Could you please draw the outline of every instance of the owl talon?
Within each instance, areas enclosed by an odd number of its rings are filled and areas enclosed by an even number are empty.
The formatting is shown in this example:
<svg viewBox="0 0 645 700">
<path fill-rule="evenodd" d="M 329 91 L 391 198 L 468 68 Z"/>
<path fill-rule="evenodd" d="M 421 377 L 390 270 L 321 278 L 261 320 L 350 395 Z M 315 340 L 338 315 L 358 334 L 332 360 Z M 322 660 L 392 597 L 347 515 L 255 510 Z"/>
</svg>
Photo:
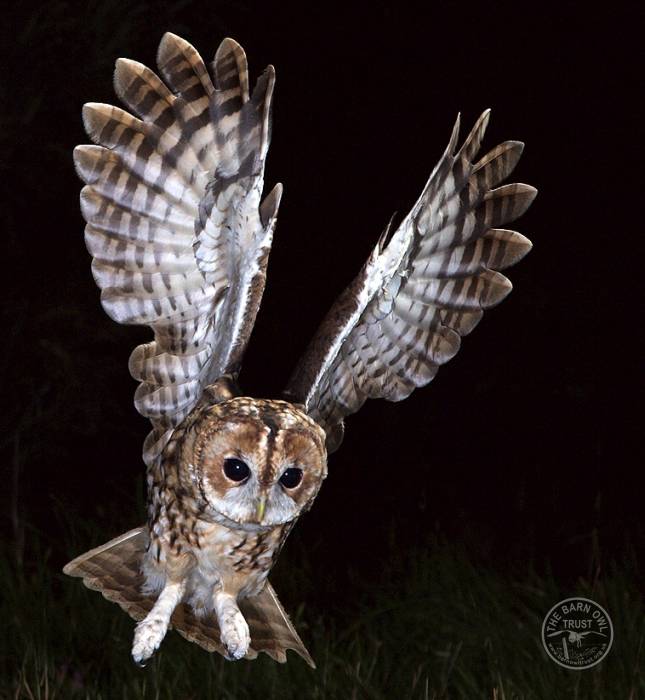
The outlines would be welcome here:
<svg viewBox="0 0 645 700">
<path fill-rule="evenodd" d="M 226 616 L 221 627 L 221 636 L 222 642 L 227 649 L 228 653 L 232 660 L 238 660 L 242 658 L 247 654 L 250 644 L 250 635 L 248 625 L 241 612 L 238 610 L 229 616 Z"/>
<path fill-rule="evenodd" d="M 225 603 L 217 606 L 219 624 L 221 641 L 226 648 L 230 660 L 238 660 L 242 658 L 247 654 L 250 644 L 250 634 L 248 624 L 236 604 L 232 599 L 226 599 Z"/>
<path fill-rule="evenodd" d="M 132 656 L 134 661 L 139 667 L 143 668 L 159 647 L 167 631 L 167 624 L 163 619 L 155 618 L 151 619 L 147 618 L 136 625 L 132 651 Z"/>
<path fill-rule="evenodd" d="M 132 656 L 136 664 L 142 667 L 152 656 L 159 647 L 167 632 L 171 615 L 183 596 L 185 589 L 185 580 L 178 582 L 167 582 L 149 614 L 136 625 L 132 649 Z"/>
</svg>

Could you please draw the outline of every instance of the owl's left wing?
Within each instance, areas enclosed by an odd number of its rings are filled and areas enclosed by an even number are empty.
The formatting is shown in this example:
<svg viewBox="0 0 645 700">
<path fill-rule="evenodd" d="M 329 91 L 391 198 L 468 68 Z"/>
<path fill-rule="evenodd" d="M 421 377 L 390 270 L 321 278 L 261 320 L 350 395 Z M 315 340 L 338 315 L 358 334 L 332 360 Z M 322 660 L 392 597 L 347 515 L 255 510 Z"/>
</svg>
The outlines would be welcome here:
<svg viewBox="0 0 645 700">
<path fill-rule="evenodd" d="M 388 242 L 386 230 L 357 278 L 333 305 L 292 376 L 285 392 L 288 399 L 303 404 L 307 412 L 326 430 L 328 451 L 336 450 L 342 439 L 344 417 L 357 411 L 367 398 L 384 398 L 391 401 L 403 400 L 416 388 L 431 382 L 440 366 L 452 358 L 459 350 L 461 337 L 468 334 L 480 320 L 484 310 L 500 302 L 512 290 L 509 280 L 498 272 L 520 260 L 531 248 L 530 241 L 517 232 L 498 227 L 524 214 L 537 193 L 533 187 L 521 183 L 496 186 L 510 174 L 522 154 L 522 142 L 505 141 L 474 163 L 490 116 L 488 111 L 482 114 L 460 149 L 456 151 L 459 128 L 458 118 L 446 151 L 433 171 L 420 198 Z"/>
<path fill-rule="evenodd" d="M 141 382 L 134 397 L 137 410 L 152 421 L 153 428 L 144 445 L 144 459 L 149 466 L 162 450 L 173 430 L 200 399 L 204 387 L 224 374 L 237 375 L 263 292 L 268 258 L 281 192 L 280 184 L 260 203 L 270 132 L 270 112 L 274 81 L 274 68 L 269 65 L 250 92 L 246 57 L 240 45 L 226 38 L 218 48 L 210 72 L 193 46 L 169 32 L 160 43 L 157 62 L 165 83 L 153 71 L 134 61 L 118 59 L 115 74 L 115 89 L 122 100 L 139 118 L 115 106 L 91 103 L 83 107 L 85 128 L 97 145 L 78 146 L 74 153 L 77 170 L 86 184 L 81 193 L 81 209 L 87 222 L 86 243 L 93 258 L 92 269 L 106 312 L 119 323 L 149 325 L 154 332 L 154 340 L 135 349 L 130 358 L 130 373 Z"/>
</svg>

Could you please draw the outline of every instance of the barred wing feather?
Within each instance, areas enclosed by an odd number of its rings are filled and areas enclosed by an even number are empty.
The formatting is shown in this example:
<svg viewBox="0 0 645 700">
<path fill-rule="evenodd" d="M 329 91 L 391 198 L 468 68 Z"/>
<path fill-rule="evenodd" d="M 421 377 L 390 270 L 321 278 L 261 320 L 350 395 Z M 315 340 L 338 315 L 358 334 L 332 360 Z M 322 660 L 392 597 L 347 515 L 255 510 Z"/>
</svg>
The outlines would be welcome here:
<svg viewBox="0 0 645 700">
<path fill-rule="evenodd" d="M 417 202 L 386 245 L 387 232 L 383 235 L 358 277 L 334 304 L 289 381 L 285 395 L 303 404 L 308 413 L 327 430 L 328 451 L 336 450 L 342 439 L 344 417 L 357 411 L 367 398 L 384 398 L 395 402 L 404 399 L 416 388 L 430 383 L 439 368 L 459 351 L 461 337 L 471 332 L 481 318 L 484 310 L 500 302 L 512 290 L 509 280 L 498 272 L 520 260 L 531 249 L 531 242 L 519 233 L 499 227 L 517 218 L 527 210 L 537 191 L 524 183 L 498 186 L 514 169 L 524 145 L 515 141 L 504 142 L 474 163 L 490 116 L 488 110 L 482 114 L 460 149 L 456 151 L 459 128 L 459 117 L 446 150 L 434 170 Z"/>
<path fill-rule="evenodd" d="M 115 106 L 90 103 L 83 108 L 85 128 L 96 145 L 78 146 L 74 152 L 76 168 L 86 184 L 81 193 L 81 208 L 86 221 L 86 242 L 93 259 L 92 268 L 106 312 L 119 323 L 148 325 L 154 330 L 154 340 L 135 349 L 128 363 L 133 377 L 141 382 L 135 395 L 136 408 L 154 424 L 144 446 L 144 460 L 152 465 L 175 427 L 198 402 L 204 386 L 225 373 L 237 375 L 263 292 L 269 251 L 282 189 L 278 184 L 261 204 L 265 160 L 270 138 L 270 112 L 274 78 L 273 67 L 267 67 L 250 95 L 246 58 L 242 48 L 230 38 L 221 42 L 210 72 L 195 49 L 181 38 L 167 33 L 160 43 L 157 62 L 165 83 L 153 71 L 134 61 L 118 59 L 115 74 L 115 91 L 135 116 Z"/>
</svg>

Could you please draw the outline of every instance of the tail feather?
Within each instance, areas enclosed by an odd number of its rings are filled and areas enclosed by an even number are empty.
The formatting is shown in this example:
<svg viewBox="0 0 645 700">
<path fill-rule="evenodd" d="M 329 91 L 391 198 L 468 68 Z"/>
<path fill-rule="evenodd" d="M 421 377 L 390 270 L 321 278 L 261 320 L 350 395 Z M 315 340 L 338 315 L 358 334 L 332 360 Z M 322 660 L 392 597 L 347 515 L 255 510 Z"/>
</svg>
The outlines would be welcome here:
<svg viewBox="0 0 645 700">
<path fill-rule="evenodd" d="M 132 530 L 76 558 L 64 567 L 63 572 L 68 575 L 82 578 L 85 586 L 100 593 L 107 599 L 116 603 L 135 620 L 142 620 L 151 609 L 154 603 L 153 597 L 142 593 L 143 575 L 141 571 L 141 565 L 148 541 L 147 531 L 143 526 Z M 286 663 L 288 649 L 295 651 L 314 669 L 315 664 L 280 603 L 272 586 L 268 583 L 259 595 L 239 601 L 240 608 L 248 623 L 251 636 L 251 646 L 246 658 L 255 659 L 259 652 L 264 652 L 276 661 Z M 171 619 L 171 625 L 180 635 L 210 652 L 216 651 L 225 656 L 226 651 L 220 640 L 220 630 L 215 616 L 204 618 L 196 616 L 189 605 L 182 603 L 176 609 Z"/>
</svg>

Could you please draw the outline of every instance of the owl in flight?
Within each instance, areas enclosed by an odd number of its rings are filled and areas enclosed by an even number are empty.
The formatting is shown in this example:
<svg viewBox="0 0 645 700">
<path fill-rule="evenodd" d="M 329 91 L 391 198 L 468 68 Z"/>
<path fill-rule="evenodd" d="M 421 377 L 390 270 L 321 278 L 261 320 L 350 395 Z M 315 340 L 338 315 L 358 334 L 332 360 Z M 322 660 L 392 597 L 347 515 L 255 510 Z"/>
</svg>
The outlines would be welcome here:
<svg viewBox="0 0 645 700">
<path fill-rule="evenodd" d="M 478 153 L 490 114 L 484 111 L 460 147 L 458 118 L 446 149 L 415 205 L 395 231 L 383 232 L 358 276 L 336 301 L 289 380 L 282 399 L 255 399 L 242 394 L 236 383 L 260 303 L 282 189 L 279 183 L 262 199 L 264 168 L 270 137 L 274 69 L 269 65 L 250 92 L 245 52 L 233 39 L 223 40 L 209 70 L 195 49 L 180 37 L 166 33 L 157 51 L 160 76 L 135 61 L 118 59 L 114 79 L 116 93 L 133 114 L 108 104 L 87 103 L 83 110 L 84 127 L 96 145 L 78 146 L 74 153 L 76 168 L 85 185 L 81 194 L 86 241 L 104 309 L 117 323 L 150 325 L 155 339 L 134 349 L 129 362 L 130 373 L 140 384 L 135 395 L 135 407 L 153 423 L 143 449 L 148 485 L 148 522 L 68 563 L 64 570 L 118 604 L 137 621 L 132 649 L 133 660 L 143 665 L 160 645 L 169 627 L 201 646 L 232 659 L 255 658 L 260 650 L 283 663 L 290 648 L 314 665 L 267 578 L 287 536 L 300 515 L 310 508 L 327 473 L 327 458 L 342 442 L 344 418 L 358 410 L 368 397 L 398 401 L 432 380 L 440 366 L 451 358 L 487 308 L 503 300 L 512 285 L 499 271 L 519 261 L 532 247 L 525 237 L 501 226 L 518 218 L 531 204 L 537 190 L 525 184 L 501 184 L 520 159 L 523 143 L 508 140 L 481 157 Z"/>
</svg>

